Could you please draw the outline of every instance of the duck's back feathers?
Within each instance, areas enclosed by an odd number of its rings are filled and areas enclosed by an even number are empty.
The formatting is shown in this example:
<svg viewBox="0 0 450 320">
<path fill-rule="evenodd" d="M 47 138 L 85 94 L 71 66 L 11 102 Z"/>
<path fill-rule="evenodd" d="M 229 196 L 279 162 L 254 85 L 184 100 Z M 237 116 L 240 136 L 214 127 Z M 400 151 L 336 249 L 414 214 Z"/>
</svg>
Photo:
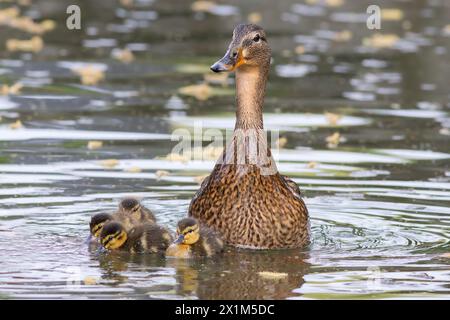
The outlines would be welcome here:
<svg viewBox="0 0 450 320">
<path fill-rule="evenodd" d="M 127 245 L 126 249 L 134 253 L 159 253 L 164 252 L 170 245 L 173 241 L 173 238 L 169 231 L 165 228 L 152 223 L 148 223 L 133 228 L 129 231 L 128 236 L 129 238 L 126 244 Z"/>
<path fill-rule="evenodd" d="M 300 247 L 308 243 L 308 211 L 293 181 L 287 180 L 278 173 L 271 175 L 262 175 L 259 168 L 253 165 L 216 164 L 214 170 L 191 201 L 189 215 L 197 219 L 220 233 L 227 244 L 231 245 L 263 249 Z"/>
</svg>

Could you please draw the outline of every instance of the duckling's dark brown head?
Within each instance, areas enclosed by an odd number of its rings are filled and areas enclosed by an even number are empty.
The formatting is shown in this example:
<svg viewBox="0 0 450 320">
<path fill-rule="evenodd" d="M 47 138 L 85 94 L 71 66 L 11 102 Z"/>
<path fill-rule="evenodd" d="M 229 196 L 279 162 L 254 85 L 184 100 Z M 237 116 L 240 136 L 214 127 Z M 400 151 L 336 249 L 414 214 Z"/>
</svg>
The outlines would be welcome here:
<svg viewBox="0 0 450 320">
<path fill-rule="evenodd" d="M 128 237 L 127 233 L 124 228 L 122 224 L 115 222 L 110 222 L 105 225 L 102 230 L 100 236 L 100 242 L 104 248 L 113 250 L 118 249 L 123 246 L 126 241 Z"/>
<path fill-rule="evenodd" d="M 102 213 L 94 215 L 91 219 L 90 224 L 90 231 L 93 236 L 97 238 L 99 237 L 101 232 L 104 225 L 113 220 L 113 217 L 109 214 L 103 213 Z"/>
<path fill-rule="evenodd" d="M 252 24 L 240 24 L 234 29 L 232 40 L 224 57 L 211 66 L 211 70 L 215 72 L 233 71 L 238 68 L 253 67 L 266 68 L 270 65 L 271 51 L 270 47 L 267 42 L 265 31 L 259 26 Z"/>
<path fill-rule="evenodd" d="M 119 210 L 125 212 L 134 212 L 140 209 L 141 206 L 139 201 L 137 199 L 133 198 L 129 197 L 131 198 L 123 198 L 119 204 Z"/>
<path fill-rule="evenodd" d="M 199 225 L 196 219 L 192 218 L 188 217 L 190 218 L 185 218 L 179 221 L 177 227 L 177 238 L 174 243 L 182 244 L 191 245 L 195 243 L 199 240 L 200 236 Z"/>
</svg>

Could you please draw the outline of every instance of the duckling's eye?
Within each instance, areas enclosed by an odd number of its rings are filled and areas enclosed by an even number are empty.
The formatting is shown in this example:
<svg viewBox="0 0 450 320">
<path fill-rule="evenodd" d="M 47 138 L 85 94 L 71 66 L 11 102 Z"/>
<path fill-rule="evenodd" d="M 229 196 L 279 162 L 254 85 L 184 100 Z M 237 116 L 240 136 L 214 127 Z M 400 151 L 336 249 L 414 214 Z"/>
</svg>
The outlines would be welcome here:
<svg viewBox="0 0 450 320">
<path fill-rule="evenodd" d="M 260 38 L 260 36 L 258 33 L 253 39 L 254 42 L 259 42 Z"/>
<path fill-rule="evenodd" d="M 235 50 L 232 54 L 232 57 L 235 58 L 238 54 L 237 50 L 236 52 Z"/>
</svg>

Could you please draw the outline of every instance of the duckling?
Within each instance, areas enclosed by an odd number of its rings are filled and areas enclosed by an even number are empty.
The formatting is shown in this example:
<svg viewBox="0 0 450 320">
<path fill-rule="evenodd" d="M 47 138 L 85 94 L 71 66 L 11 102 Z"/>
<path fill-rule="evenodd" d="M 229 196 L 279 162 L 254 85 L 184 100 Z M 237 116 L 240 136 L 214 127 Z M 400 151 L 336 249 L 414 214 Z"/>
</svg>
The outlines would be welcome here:
<svg viewBox="0 0 450 320">
<path fill-rule="evenodd" d="M 164 253 L 169 246 L 173 242 L 173 238 L 168 230 L 153 223 L 144 224 L 133 228 L 127 231 L 125 227 L 121 223 L 115 222 L 110 222 L 103 227 L 100 236 L 100 242 L 105 249 L 112 250 L 121 250 L 133 253 Z"/>
<path fill-rule="evenodd" d="M 222 251 L 223 249 L 223 242 L 218 235 L 218 234 L 207 227 L 199 224 L 197 220 L 193 218 L 184 218 L 178 222 L 177 233 L 177 238 L 171 246 L 166 250 L 166 256 L 170 256 L 180 258 L 188 258 L 204 256 L 210 257 Z"/>
<path fill-rule="evenodd" d="M 192 200 L 189 209 L 189 215 L 221 234 L 225 243 L 233 246 L 258 249 L 287 248 L 295 248 L 305 246 L 309 241 L 309 213 L 296 184 L 279 173 L 272 155 L 263 126 L 263 108 L 266 84 L 270 67 L 271 51 L 265 31 L 259 26 L 252 24 L 240 24 L 234 29 L 232 40 L 224 57 L 211 66 L 213 72 L 228 72 L 235 71 L 236 97 L 237 108 L 235 129 L 230 142 L 217 162 L 212 172 L 204 181 Z"/>
<path fill-rule="evenodd" d="M 156 223 L 156 219 L 152 212 L 148 209 L 140 204 L 138 200 L 134 198 L 125 198 L 119 203 L 119 207 L 116 212 L 112 214 L 102 213 L 95 215 L 91 218 L 90 227 L 91 234 L 94 238 L 98 238 L 101 232 L 104 225 L 108 222 L 113 221 L 121 222 L 127 231 L 134 227 L 142 224 L 151 223 Z"/>
<path fill-rule="evenodd" d="M 156 224 L 156 219 L 153 213 L 147 208 L 140 203 L 137 199 L 133 198 L 124 198 L 119 204 L 118 211 L 113 215 L 114 219 L 122 223 L 127 230 L 141 224 L 151 223 Z"/>
<path fill-rule="evenodd" d="M 101 232 L 105 224 L 106 224 L 114 220 L 114 218 L 112 215 L 105 213 L 100 213 L 95 215 L 91 218 L 90 225 L 90 230 L 92 237 L 97 238 L 99 238 Z"/>
</svg>

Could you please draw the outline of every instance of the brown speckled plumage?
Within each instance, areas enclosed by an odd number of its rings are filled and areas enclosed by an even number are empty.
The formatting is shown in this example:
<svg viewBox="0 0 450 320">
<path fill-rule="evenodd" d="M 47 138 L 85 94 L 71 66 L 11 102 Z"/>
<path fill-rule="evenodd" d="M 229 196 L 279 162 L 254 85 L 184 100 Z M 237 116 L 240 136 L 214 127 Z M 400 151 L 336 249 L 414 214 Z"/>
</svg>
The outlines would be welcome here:
<svg viewBox="0 0 450 320">
<path fill-rule="evenodd" d="M 189 214 L 220 233 L 227 244 L 255 248 L 285 248 L 300 247 L 306 244 L 309 238 L 309 226 L 308 211 L 300 195 L 300 191 L 296 183 L 278 173 L 263 131 L 262 110 L 266 83 L 270 61 L 270 49 L 265 38 L 265 33 L 260 27 L 253 25 L 239 25 L 234 31 L 232 41 L 224 58 L 227 64 L 238 61 L 243 61 L 236 70 L 236 95 L 237 107 L 235 132 L 232 140 L 215 166 L 211 174 L 205 180 L 190 204 Z M 265 156 L 255 161 L 252 155 L 255 150 L 267 150 Z M 233 58 L 232 52 L 241 52 L 242 57 Z M 258 39 L 257 43 L 252 45 L 252 39 Z M 272 168 L 268 173 L 267 167 Z"/>
</svg>

